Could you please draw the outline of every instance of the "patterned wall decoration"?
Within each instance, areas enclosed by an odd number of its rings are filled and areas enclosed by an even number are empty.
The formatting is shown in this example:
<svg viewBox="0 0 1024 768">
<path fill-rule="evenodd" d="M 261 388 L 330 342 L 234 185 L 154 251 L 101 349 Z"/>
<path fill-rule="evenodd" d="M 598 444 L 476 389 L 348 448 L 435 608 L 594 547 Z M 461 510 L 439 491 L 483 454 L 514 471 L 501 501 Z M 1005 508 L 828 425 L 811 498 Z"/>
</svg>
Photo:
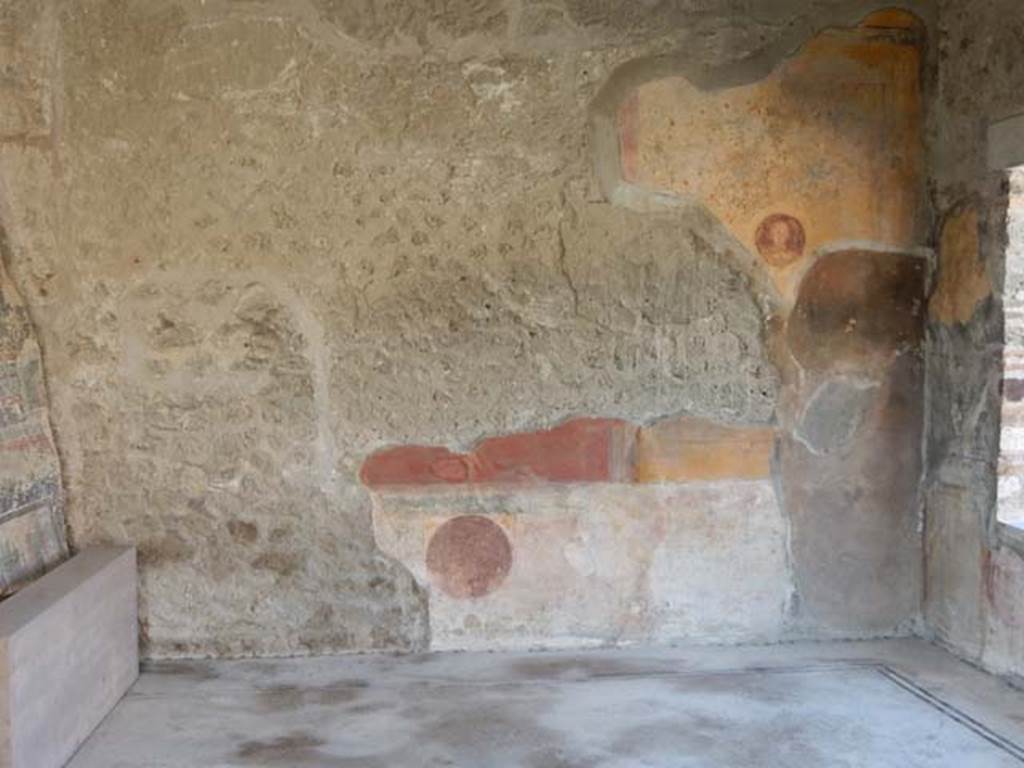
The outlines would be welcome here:
<svg viewBox="0 0 1024 768">
<path fill-rule="evenodd" d="M 40 349 L 28 311 L 4 270 L 0 266 L 0 595 L 10 594 L 25 583 L 64 559 L 68 555 L 60 464 L 51 429 Z"/>
</svg>

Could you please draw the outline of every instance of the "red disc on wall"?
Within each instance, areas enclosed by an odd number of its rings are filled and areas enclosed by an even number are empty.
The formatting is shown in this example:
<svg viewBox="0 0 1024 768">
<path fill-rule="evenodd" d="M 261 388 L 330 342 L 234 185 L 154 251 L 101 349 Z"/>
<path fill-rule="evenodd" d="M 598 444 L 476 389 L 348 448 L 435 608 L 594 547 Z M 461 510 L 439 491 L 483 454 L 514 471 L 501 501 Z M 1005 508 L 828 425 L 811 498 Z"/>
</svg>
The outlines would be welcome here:
<svg viewBox="0 0 1024 768">
<path fill-rule="evenodd" d="M 456 598 L 471 598 L 484 596 L 498 588 L 507 576 L 512 563 L 512 548 L 504 530 L 490 519 L 477 515 L 465 515 L 448 520 L 437 529 L 429 543 L 426 555 L 426 565 L 433 579 L 446 594 Z"/>
<path fill-rule="evenodd" d="M 787 265 L 797 260 L 803 255 L 806 243 L 806 236 L 803 226 L 799 220 L 787 214 L 777 213 L 765 218 L 758 227 L 755 237 L 755 242 L 761 256 L 769 265 L 779 267 Z"/>
</svg>

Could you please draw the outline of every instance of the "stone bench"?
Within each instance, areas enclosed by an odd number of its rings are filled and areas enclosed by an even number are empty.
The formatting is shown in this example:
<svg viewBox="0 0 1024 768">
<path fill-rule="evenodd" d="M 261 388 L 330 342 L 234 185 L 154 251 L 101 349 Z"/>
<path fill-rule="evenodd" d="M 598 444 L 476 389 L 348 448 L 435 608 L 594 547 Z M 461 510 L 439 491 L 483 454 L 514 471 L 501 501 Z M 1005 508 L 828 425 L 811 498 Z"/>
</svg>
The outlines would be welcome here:
<svg viewBox="0 0 1024 768">
<path fill-rule="evenodd" d="M 138 649 L 136 557 L 133 548 L 97 547 L 84 550 L 0 604 L 0 768 L 61 768 L 137 679 L 139 666 Z"/>
</svg>

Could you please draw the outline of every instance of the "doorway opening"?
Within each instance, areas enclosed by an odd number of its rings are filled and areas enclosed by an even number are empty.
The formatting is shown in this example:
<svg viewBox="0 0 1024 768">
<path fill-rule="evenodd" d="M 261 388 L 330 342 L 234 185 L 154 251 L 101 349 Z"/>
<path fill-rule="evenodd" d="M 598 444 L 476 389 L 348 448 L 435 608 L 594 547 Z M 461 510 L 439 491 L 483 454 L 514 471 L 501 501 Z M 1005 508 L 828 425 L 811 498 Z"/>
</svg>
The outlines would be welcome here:
<svg viewBox="0 0 1024 768">
<path fill-rule="evenodd" d="M 1002 390 L 1000 448 L 998 478 L 998 520 L 1011 527 L 1024 530 L 1024 166 L 1017 166 L 1009 171 L 1009 195 L 1008 200 L 1004 300 L 1005 324 L 1004 366 Z"/>
</svg>

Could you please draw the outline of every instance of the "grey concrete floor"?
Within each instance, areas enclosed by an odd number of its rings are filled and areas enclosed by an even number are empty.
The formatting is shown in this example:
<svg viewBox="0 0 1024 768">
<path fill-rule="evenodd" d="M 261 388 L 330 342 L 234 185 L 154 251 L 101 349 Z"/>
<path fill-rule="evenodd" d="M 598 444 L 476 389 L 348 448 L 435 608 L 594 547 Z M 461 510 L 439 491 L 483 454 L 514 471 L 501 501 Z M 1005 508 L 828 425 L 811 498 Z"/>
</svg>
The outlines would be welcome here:
<svg viewBox="0 0 1024 768">
<path fill-rule="evenodd" d="M 732 648 L 624 649 L 583 652 L 370 656 L 229 662 L 170 663 L 152 666 L 70 763 L 71 768 L 190 768 L 225 767 L 424 768 L 428 766 L 563 768 L 652 766 L 678 768 L 816 767 L 821 766 L 995 768 L 1024 767 L 1024 694 L 919 640 Z"/>
</svg>

